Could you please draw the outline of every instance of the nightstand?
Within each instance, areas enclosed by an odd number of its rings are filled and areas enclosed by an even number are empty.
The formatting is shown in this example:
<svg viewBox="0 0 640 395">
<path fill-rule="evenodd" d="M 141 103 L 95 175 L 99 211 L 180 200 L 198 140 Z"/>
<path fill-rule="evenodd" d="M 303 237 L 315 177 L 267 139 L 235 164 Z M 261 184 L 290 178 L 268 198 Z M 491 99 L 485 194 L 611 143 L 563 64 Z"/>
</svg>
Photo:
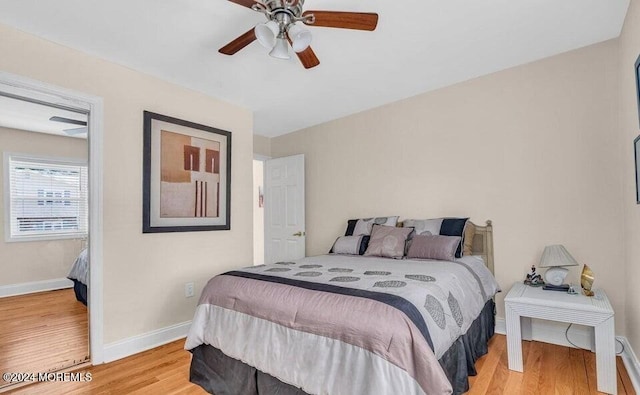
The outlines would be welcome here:
<svg viewBox="0 0 640 395">
<path fill-rule="evenodd" d="M 582 325 L 594 327 L 597 376 L 597 390 L 615 395 L 617 391 L 615 349 L 614 312 L 604 291 L 596 289 L 594 297 L 588 297 L 581 294 L 573 295 L 564 292 L 552 291 L 546 291 L 539 287 L 532 287 L 516 282 L 505 298 L 505 312 L 509 370 L 523 372 L 522 346 L 523 331 L 530 340 L 531 328 L 531 318 L 541 319 Z"/>
</svg>

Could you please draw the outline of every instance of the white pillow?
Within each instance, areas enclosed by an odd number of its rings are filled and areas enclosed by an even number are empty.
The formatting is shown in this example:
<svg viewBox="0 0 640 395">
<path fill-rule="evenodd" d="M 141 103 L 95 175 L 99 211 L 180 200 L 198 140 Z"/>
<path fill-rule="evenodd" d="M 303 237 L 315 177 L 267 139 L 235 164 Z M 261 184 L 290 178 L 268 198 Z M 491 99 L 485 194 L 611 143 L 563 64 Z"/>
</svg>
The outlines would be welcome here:
<svg viewBox="0 0 640 395">
<path fill-rule="evenodd" d="M 342 236 L 337 239 L 333 245 L 332 252 L 336 254 L 340 254 L 359 255 L 360 247 L 362 240 L 363 236 Z"/>
<path fill-rule="evenodd" d="M 403 227 L 413 227 L 415 230 L 415 235 L 429 235 L 427 234 L 435 235 L 439 235 L 443 220 L 443 218 L 438 218 L 436 219 L 424 219 L 422 220 L 410 219 L 403 221 Z"/>
</svg>

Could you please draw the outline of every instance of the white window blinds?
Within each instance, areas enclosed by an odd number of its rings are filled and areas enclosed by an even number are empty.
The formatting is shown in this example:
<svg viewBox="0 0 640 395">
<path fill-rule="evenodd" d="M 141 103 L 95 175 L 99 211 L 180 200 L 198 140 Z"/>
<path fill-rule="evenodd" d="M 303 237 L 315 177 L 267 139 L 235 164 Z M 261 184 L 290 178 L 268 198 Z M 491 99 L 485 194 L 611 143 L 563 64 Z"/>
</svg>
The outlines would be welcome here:
<svg viewBox="0 0 640 395">
<path fill-rule="evenodd" d="M 81 237 L 86 235 L 88 227 L 88 208 L 87 169 L 86 165 L 63 160 L 23 157 L 14 155 L 10 155 L 5 163 L 8 169 L 9 189 L 8 209 L 10 221 L 10 240 L 17 240 L 47 238 Z"/>
</svg>

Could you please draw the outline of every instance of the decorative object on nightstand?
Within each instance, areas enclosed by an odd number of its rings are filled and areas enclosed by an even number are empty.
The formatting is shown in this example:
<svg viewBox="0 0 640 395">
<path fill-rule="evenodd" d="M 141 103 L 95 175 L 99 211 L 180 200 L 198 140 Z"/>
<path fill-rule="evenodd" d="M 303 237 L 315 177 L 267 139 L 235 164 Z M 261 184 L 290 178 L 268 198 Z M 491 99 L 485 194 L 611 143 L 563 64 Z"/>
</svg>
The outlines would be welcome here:
<svg viewBox="0 0 640 395">
<path fill-rule="evenodd" d="M 543 280 L 541 275 L 536 273 L 536 270 L 535 265 L 531 265 L 531 270 L 530 272 L 526 274 L 526 277 L 524 281 L 524 284 L 531 286 L 537 287 L 542 286 L 545 284 Z"/>
<path fill-rule="evenodd" d="M 579 265 L 563 245 L 551 245 L 545 247 L 540 262 L 540 267 L 546 267 L 548 268 L 544 275 L 544 278 L 550 289 L 567 291 L 569 287 L 564 281 L 569 270 L 564 267 L 566 266 L 575 266 Z"/>
<path fill-rule="evenodd" d="M 583 289 L 583 293 L 587 296 L 594 296 L 594 292 L 592 290 L 593 283 L 595 278 L 593 271 L 585 264 L 582 271 L 581 276 L 581 285 Z"/>
</svg>

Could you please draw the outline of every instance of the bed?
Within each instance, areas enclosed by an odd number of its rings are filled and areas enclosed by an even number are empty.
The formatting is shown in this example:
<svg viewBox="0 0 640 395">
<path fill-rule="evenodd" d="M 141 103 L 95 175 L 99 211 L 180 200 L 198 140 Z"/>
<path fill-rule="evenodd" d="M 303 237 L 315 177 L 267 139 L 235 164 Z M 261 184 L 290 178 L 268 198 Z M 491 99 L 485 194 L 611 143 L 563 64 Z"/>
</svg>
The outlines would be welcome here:
<svg viewBox="0 0 640 395">
<path fill-rule="evenodd" d="M 367 394 L 459 394 L 468 390 L 468 375 L 475 375 L 474 362 L 486 353 L 488 340 L 493 336 L 495 307 L 493 298 L 499 287 L 493 276 L 492 224 L 488 220 L 486 227 L 475 226 L 471 255 L 450 261 L 398 260 L 363 256 L 323 255 L 295 261 L 248 267 L 213 277 L 203 291 L 185 346 L 193 355 L 189 379 L 215 395 L 263 394 L 292 395 L 319 394 L 344 395 Z"/>
<path fill-rule="evenodd" d="M 73 281 L 76 299 L 81 302 L 86 306 L 87 304 L 87 290 L 89 266 L 88 263 L 88 252 L 87 248 L 84 248 L 74 262 L 67 278 Z"/>
</svg>

